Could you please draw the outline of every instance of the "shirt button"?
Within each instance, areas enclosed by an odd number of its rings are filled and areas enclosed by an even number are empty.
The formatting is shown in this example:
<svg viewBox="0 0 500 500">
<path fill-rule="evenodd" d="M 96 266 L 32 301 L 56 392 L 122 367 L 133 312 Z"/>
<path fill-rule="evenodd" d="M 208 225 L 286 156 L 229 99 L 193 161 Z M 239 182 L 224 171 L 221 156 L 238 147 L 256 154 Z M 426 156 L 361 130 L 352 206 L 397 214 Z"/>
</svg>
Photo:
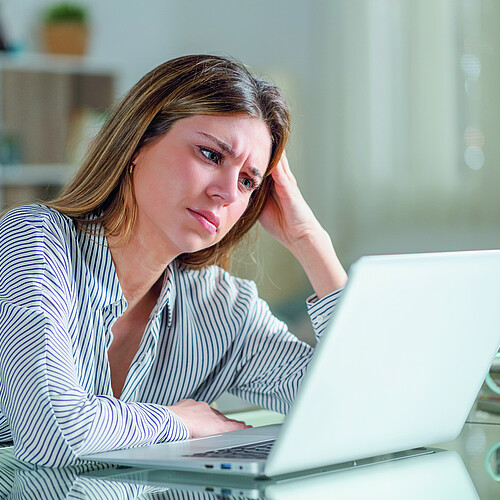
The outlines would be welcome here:
<svg viewBox="0 0 500 500">
<path fill-rule="evenodd" d="M 318 315 L 317 318 L 317 322 L 320 323 L 324 322 L 324 316 L 322 315 Z"/>
<path fill-rule="evenodd" d="M 142 354 L 138 359 L 138 363 L 141 365 L 145 363 L 146 359 L 146 355 L 144 354 Z"/>
</svg>

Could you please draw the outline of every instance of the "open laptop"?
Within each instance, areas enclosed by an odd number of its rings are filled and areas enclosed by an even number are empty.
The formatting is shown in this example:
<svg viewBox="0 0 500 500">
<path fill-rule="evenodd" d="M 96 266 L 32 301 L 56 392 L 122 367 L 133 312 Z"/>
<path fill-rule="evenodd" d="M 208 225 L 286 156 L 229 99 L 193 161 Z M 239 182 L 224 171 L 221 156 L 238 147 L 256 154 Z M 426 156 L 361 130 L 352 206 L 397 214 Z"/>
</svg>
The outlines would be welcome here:
<svg viewBox="0 0 500 500">
<path fill-rule="evenodd" d="M 317 348 L 292 408 L 282 425 L 266 426 L 197 439 L 94 454 L 82 458 L 115 464 L 267 477 L 279 476 L 318 469 L 335 464 L 354 465 L 360 460 L 452 440 L 459 434 L 500 344 L 500 251 L 482 251 L 363 257 L 350 268 L 348 283 L 335 313 Z M 242 449 L 228 454 L 226 449 L 245 445 L 258 442 L 262 449 L 271 448 L 259 458 L 247 458 Z"/>
</svg>

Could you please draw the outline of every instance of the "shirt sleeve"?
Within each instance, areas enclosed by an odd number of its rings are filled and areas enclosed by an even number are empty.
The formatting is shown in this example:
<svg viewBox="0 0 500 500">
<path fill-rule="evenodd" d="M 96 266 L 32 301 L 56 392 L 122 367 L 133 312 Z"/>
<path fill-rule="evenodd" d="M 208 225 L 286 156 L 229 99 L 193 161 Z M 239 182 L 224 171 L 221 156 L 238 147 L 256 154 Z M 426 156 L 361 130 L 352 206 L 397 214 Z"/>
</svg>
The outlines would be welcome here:
<svg viewBox="0 0 500 500">
<path fill-rule="evenodd" d="M 333 315 L 339 300 L 343 292 L 343 288 L 335 291 L 320 299 L 318 299 L 316 295 L 313 295 L 307 299 L 307 309 L 310 317 L 317 341 L 319 341 L 325 329 Z"/>
<path fill-rule="evenodd" d="M 55 224 L 47 223 L 47 218 L 27 220 L 26 214 L 14 215 L 10 214 L 0 221 L 0 410 L 9 424 L 16 457 L 21 460 L 45 466 L 66 466 L 77 462 L 80 456 L 95 452 L 188 438 L 187 428 L 174 413 L 159 405 L 140 403 L 124 403 L 113 397 L 89 394 L 79 385 L 74 360 L 78 353 L 77 336 L 71 334 L 72 325 L 78 324 L 73 316 L 76 310 L 67 244 Z"/>
<path fill-rule="evenodd" d="M 287 325 L 273 316 L 267 304 L 255 296 L 243 327 L 243 335 L 245 339 L 234 385 L 229 392 L 264 408 L 286 414 L 294 400 L 315 349 L 289 332 Z M 307 306 L 317 340 L 319 340 L 333 314 L 342 290 L 338 290 L 319 300 L 314 296 L 308 299 Z"/>
</svg>

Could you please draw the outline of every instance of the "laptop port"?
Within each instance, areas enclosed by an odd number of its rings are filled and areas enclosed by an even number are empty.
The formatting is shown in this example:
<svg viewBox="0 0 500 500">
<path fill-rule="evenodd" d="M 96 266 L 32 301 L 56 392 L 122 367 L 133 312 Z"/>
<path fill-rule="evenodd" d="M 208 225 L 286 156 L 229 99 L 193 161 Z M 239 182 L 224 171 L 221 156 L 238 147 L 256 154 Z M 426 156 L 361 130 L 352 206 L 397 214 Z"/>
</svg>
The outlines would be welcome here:
<svg viewBox="0 0 500 500">
<path fill-rule="evenodd" d="M 205 464 L 205 468 L 209 469 L 213 469 L 214 467 L 214 466 L 209 464 Z"/>
<path fill-rule="evenodd" d="M 231 465 L 229 464 L 221 464 L 221 469 L 231 469 Z"/>
</svg>

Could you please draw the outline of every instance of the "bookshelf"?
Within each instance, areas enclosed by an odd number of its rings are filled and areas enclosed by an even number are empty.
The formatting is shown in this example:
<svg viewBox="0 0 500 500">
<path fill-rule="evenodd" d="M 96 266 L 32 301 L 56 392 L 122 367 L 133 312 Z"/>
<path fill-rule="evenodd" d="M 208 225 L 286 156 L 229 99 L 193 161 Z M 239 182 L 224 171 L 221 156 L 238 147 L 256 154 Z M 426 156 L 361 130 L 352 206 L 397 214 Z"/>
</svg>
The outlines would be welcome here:
<svg viewBox="0 0 500 500">
<path fill-rule="evenodd" d="M 53 196 L 62 185 L 74 174 L 88 144 L 103 122 L 107 111 L 114 101 L 115 93 L 116 70 L 104 64 L 84 58 L 30 54 L 22 56 L 0 56 L 0 207 L 4 208 L 12 204 L 46 199 Z"/>
</svg>

